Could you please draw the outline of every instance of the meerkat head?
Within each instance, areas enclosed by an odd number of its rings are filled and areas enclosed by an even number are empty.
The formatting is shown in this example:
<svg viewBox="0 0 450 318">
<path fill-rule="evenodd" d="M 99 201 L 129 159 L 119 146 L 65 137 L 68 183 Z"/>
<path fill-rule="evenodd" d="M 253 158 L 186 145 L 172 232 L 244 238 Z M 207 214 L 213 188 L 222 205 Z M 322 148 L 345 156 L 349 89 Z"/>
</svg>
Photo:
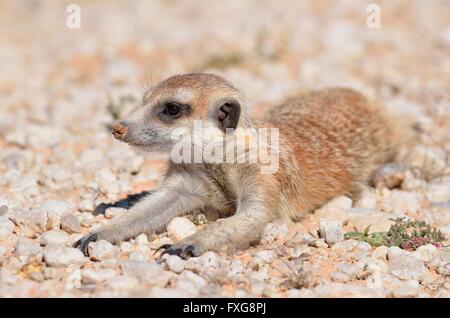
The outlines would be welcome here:
<svg viewBox="0 0 450 318">
<path fill-rule="evenodd" d="M 221 77 L 211 74 L 201 73 L 172 76 L 149 90 L 144 96 L 143 105 L 132 113 L 126 118 L 113 126 L 113 136 L 118 139 L 143 150 L 165 152 L 169 151 L 175 142 L 171 137 L 174 130 L 182 128 L 192 131 L 195 121 L 200 121 L 209 127 L 215 127 L 218 133 L 226 134 L 228 128 L 246 127 L 249 123 L 247 117 L 243 99 L 239 91 Z"/>
</svg>

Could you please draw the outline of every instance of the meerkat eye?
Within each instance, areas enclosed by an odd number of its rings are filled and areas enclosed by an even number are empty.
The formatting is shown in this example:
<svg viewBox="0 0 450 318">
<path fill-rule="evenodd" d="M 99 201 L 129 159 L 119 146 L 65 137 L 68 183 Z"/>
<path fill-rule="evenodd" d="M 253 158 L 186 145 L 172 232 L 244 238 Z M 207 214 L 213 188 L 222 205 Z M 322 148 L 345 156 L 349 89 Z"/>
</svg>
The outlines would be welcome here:
<svg viewBox="0 0 450 318">
<path fill-rule="evenodd" d="M 182 108 L 179 104 L 172 102 L 169 103 L 165 104 L 165 106 L 163 110 L 163 114 L 171 117 L 172 118 L 178 118 L 182 113 Z"/>
</svg>

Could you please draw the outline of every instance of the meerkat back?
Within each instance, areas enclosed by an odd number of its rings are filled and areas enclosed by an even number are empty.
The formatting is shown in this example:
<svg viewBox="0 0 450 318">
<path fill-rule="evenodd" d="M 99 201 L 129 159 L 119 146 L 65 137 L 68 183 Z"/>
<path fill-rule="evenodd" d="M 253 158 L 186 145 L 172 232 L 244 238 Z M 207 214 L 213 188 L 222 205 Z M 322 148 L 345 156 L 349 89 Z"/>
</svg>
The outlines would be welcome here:
<svg viewBox="0 0 450 318">
<path fill-rule="evenodd" d="M 283 150 L 280 160 L 280 169 L 277 174 L 285 200 L 289 201 L 291 207 L 295 211 L 288 214 L 310 211 L 318 207 L 334 197 L 346 194 L 351 196 L 357 194 L 362 184 L 368 182 L 373 172 L 377 166 L 392 159 L 395 153 L 395 145 L 393 141 L 391 125 L 381 105 L 370 101 L 362 95 L 350 89 L 338 88 L 333 88 L 324 90 L 301 94 L 270 110 L 266 117 L 266 124 L 279 128 L 281 146 Z"/>
</svg>

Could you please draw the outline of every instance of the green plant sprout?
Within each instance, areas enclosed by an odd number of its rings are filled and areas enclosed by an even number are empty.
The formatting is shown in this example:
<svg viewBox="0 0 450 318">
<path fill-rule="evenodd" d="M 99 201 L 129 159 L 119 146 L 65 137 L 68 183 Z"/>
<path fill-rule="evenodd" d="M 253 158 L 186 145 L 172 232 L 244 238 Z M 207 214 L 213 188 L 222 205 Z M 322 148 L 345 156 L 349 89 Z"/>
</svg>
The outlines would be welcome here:
<svg viewBox="0 0 450 318">
<path fill-rule="evenodd" d="M 363 241 L 369 243 L 371 246 L 376 247 L 384 245 L 387 246 L 397 246 L 406 250 L 416 250 L 420 245 L 432 244 L 437 247 L 441 247 L 441 242 L 445 240 L 444 234 L 435 228 L 425 222 L 421 222 L 414 220 L 408 220 L 404 218 L 391 219 L 395 222 L 390 228 L 389 231 L 383 232 L 376 232 L 370 233 L 370 225 L 365 228 L 364 231 L 360 232 L 356 230 L 345 234 L 345 239 L 355 239 L 359 241 Z"/>
</svg>

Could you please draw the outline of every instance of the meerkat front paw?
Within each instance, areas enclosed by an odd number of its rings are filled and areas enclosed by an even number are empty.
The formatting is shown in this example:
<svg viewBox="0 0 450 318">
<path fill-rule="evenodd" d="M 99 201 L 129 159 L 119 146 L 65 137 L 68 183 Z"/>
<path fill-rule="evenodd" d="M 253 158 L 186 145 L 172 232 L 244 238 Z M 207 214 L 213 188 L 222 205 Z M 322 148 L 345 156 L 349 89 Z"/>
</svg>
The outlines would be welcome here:
<svg viewBox="0 0 450 318">
<path fill-rule="evenodd" d="M 78 248 L 83 252 L 85 256 L 88 256 L 88 246 L 90 242 L 94 242 L 98 240 L 98 236 L 96 233 L 92 233 L 84 236 L 73 244 L 74 249 L 75 248 Z"/>
<path fill-rule="evenodd" d="M 174 244 L 167 244 L 163 245 L 157 249 L 157 251 L 162 250 L 162 251 L 159 257 L 159 262 L 164 254 L 175 255 L 179 256 L 183 259 L 187 259 L 191 257 L 197 257 L 206 252 L 206 248 L 201 243 L 194 240 L 183 240 L 179 242 Z"/>
</svg>

